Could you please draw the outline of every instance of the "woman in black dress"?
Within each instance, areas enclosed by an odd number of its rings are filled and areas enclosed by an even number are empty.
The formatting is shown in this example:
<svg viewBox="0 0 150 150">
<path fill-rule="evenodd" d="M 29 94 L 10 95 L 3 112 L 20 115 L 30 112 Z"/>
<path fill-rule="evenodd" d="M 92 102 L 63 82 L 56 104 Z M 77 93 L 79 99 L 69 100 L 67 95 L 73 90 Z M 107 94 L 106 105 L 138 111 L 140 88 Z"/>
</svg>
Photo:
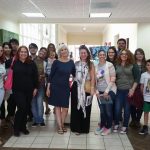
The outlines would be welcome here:
<svg viewBox="0 0 150 150">
<path fill-rule="evenodd" d="M 90 124 L 90 120 L 92 101 L 92 96 L 94 95 L 95 89 L 95 79 L 94 74 L 95 76 L 95 71 L 93 63 L 90 60 L 91 56 L 89 51 L 87 47 L 85 45 L 81 45 L 79 49 L 80 55 L 80 61 L 79 61 L 75 63 L 76 69 L 76 75 L 75 80 L 72 87 L 71 98 L 71 130 L 72 132 L 76 132 L 77 135 L 81 133 L 89 133 Z M 89 92 L 85 90 L 85 83 L 89 81 L 91 85 L 90 87 L 90 91 Z"/>
<path fill-rule="evenodd" d="M 67 115 L 68 111 L 69 103 L 70 90 L 69 83 L 69 78 L 71 74 L 74 76 L 75 76 L 75 66 L 73 61 L 68 58 L 69 54 L 69 52 L 67 47 L 65 44 L 61 44 L 63 45 L 60 45 L 58 52 L 59 59 L 54 61 L 51 68 L 51 72 L 49 78 L 47 90 L 47 95 L 49 98 L 49 104 L 55 106 L 56 120 L 57 120 L 58 128 L 58 133 L 60 134 L 64 134 L 62 133 L 66 132 L 66 128 L 64 126 L 65 119 Z"/>
<path fill-rule="evenodd" d="M 14 99 L 17 106 L 17 110 L 15 115 L 14 124 L 14 135 L 16 136 L 20 136 L 20 132 L 24 133 L 25 134 L 29 134 L 29 132 L 26 127 L 27 119 L 27 113 L 29 112 L 31 100 L 32 100 L 32 97 L 36 95 L 38 86 L 38 73 L 37 68 L 34 62 L 29 58 L 29 54 L 28 50 L 26 46 L 21 46 L 18 50 L 16 55 L 16 59 L 13 65 L 13 84 L 12 91 L 14 95 Z"/>
</svg>

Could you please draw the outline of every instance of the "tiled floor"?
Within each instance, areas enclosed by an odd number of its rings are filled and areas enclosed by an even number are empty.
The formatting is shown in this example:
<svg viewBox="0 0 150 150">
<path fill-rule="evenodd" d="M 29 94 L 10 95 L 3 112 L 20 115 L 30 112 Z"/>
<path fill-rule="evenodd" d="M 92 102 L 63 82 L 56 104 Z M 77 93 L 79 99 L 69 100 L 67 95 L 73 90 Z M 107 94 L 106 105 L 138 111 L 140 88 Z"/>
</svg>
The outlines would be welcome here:
<svg viewBox="0 0 150 150">
<path fill-rule="evenodd" d="M 90 133 L 88 134 L 82 134 L 78 136 L 71 132 L 68 126 L 68 132 L 62 135 L 58 134 L 56 131 L 56 124 L 54 115 L 52 113 L 48 116 L 45 118 L 46 122 L 46 127 L 37 127 L 35 128 L 31 127 L 31 124 L 29 124 L 30 135 L 21 135 L 21 137 L 17 138 L 13 136 L 11 136 L 8 140 L 3 146 L 3 148 L 9 147 L 24 148 L 46 148 L 55 149 L 59 148 L 64 149 L 88 149 L 93 150 L 91 149 L 106 150 L 132 150 L 133 148 L 127 136 L 128 135 L 121 135 L 117 133 L 106 136 L 94 135 L 94 130 L 97 126 L 99 115 L 99 111 L 96 100 L 93 101 L 93 102 L 91 118 L 91 122 Z"/>
</svg>

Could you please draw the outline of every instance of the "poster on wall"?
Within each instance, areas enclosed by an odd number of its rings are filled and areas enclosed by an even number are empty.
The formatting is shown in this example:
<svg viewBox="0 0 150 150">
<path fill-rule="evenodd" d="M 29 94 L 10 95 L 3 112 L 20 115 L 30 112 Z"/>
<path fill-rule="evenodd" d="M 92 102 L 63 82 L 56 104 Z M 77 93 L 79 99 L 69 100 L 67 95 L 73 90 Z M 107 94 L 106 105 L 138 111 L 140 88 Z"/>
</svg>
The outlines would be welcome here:
<svg viewBox="0 0 150 150">
<path fill-rule="evenodd" d="M 100 50 L 104 50 L 107 54 L 107 52 L 109 48 L 109 46 L 97 46 L 95 47 L 89 47 L 92 57 L 93 61 L 97 61 L 98 59 L 98 53 Z"/>
</svg>

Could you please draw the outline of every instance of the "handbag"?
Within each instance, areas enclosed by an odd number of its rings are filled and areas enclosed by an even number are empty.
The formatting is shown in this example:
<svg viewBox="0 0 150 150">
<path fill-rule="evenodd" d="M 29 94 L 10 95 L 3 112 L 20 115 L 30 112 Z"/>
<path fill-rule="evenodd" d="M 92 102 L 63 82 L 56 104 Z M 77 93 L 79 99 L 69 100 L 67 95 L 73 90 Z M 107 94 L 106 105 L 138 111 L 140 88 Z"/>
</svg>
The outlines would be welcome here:
<svg viewBox="0 0 150 150">
<path fill-rule="evenodd" d="M 84 89 L 86 93 L 91 93 L 91 81 L 90 80 L 86 80 L 84 85 Z"/>
<path fill-rule="evenodd" d="M 142 109 L 143 108 L 143 104 L 144 100 L 143 101 L 143 96 L 140 89 L 140 85 L 138 85 L 137 88 L 136 88 L 134 93 L 132 97 L 128 97 L 128 100 L 129 104 L 133 105 L 134 106 L 139 109 Z"/>
<path fill-rule="evenodd" d="M 11 90 L 12 89 L 13 77 L 13 69 L 12 68 L 15 58 L 13 58 L 12 62 L 7 74 L 7 77 L 4 83 L 4 89 L 7 90 Z"/>
<path fill-rule="evenodd" d="M 99 98 L 97 98 L 100 105 L 101 104 L 113 104 L 113 102 L 110 96 L 110 94 L 107 99 L 103 96 L 101 94 Z"/>
</svg>

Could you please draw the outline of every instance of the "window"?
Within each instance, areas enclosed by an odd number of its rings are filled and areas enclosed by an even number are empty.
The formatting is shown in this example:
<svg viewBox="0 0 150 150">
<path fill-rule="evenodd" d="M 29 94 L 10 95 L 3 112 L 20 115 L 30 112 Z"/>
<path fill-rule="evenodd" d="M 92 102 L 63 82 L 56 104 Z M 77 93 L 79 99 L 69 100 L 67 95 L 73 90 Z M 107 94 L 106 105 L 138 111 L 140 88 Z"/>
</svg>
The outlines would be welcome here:
<svg viewBox="0 0 150 150">
<path fill-rule="evenodd" d="M 20 24 L 20 45 L 26 45 L 28 47 L 29 44 L 32 43 L 36 43 L 40 49 L 41 46 L 42 47 L 47 47 L 49 43 L 53 43 L 55 44 L 56 37 L 55 32 L 55 24 L 36 24 L 26 23 L 22 23 L 24 24 Z"/>
</svg>

